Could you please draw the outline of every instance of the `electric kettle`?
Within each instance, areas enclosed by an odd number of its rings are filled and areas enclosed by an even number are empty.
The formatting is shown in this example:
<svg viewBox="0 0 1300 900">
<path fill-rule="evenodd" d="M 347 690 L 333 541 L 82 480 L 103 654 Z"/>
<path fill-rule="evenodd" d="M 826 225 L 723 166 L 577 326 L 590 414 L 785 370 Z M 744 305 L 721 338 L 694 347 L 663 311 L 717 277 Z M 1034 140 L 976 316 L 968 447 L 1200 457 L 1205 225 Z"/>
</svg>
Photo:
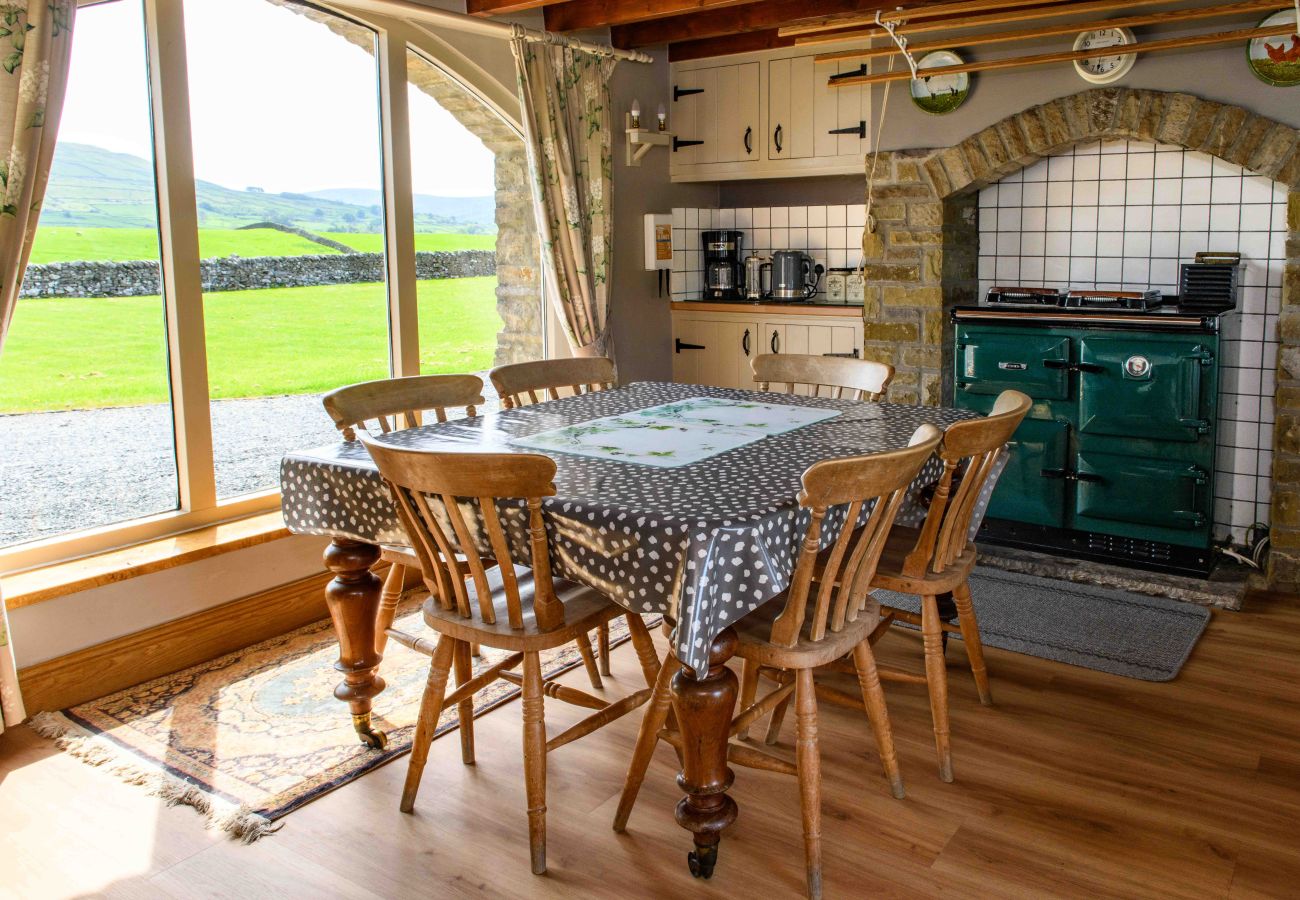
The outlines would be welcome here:
<svg viewBox="0 0 1300 900">
<path fill-rule="evenodd" d="M 774 299 L 789 300 L 807 300 L 815 297 L 823 267 L 819 265 L 805 252 L 793 250 L 780 250 L 773 253 L 772 262 L 771 288 L 768 296 Z"/>
</svg>

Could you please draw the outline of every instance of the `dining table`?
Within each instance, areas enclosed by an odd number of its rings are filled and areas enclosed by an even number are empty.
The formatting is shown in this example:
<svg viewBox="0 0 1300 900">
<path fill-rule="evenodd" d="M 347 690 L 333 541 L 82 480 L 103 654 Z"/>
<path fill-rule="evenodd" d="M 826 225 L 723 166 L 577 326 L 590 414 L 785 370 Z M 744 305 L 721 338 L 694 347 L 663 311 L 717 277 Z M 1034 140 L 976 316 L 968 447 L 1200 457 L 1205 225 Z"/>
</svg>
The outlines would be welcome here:
<svg viewBox="0 0 1300 900">
<path fill-rule="evenodd" d="M 671 626 L 670 649 L 683 666 L 672 682 L 672 700 L 682 738 L 681 799 L 675 810 L 676 821 L 693 834 L 694 848 L 688 855 L 692 874 L 709 877 L 716 862 L 722 833 L 737 817 L 726 747 L 739 684 L 727 664 L 736 649 L 735 622 L 786 590 L 811 516 L 798 502 L 803 472 L 816 461 L 903 448 L 920 424 L 945 426 L 974 414 L 952 408 L 851 401 L 676 383 L 641 382 L 389 433 L 377 438 L 399 446 L 443 451 L 544 453 L 556 461 L 555 494 L 542 500 L 554 575 L 596 588 L 629 611 L 663 617 Z M 284 455 L 280 472 L 285 525 L 294 533 L 330 537 L 323 559 L 333 576 L 325 593 L 339 645 L 337 698 L 349 705 L 354 726 L 362 741 L 381 748 L 386 738 L 371 725 L 372 702 L 383 691 L 382 654 L 375 646 L 381 582 L 372 570 L 384 545 L 405 546 L 408 541 L 384 482 L 360 441 L 343 441 Z M 927 463 L 915 480 L 900 521 L 923 515 L 925 490 L 941 473 L 937 459 Z M 846 526 L 846 508 L 831 509 L 822 525 L 821 541 L 828 547 Z M 516 558 L 528 558 L 527 546 L 510 547 Z"/>
</svg>

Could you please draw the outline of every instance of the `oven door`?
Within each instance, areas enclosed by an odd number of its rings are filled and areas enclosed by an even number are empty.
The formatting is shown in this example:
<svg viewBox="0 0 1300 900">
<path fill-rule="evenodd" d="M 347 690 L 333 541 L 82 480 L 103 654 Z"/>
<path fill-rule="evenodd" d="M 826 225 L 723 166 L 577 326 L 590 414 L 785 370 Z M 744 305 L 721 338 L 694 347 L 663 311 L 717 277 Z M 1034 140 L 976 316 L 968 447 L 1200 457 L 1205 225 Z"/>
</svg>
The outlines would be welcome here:
<svg viewBox="0 0 1300 900">
<path fill-rule="evenodd" d="M 1174 459 L 1128 456 L 1123 454 L 1084 450 L 1077 456 L 1074 529 L 1093 530 L 1130 537 L 1193 544 L 1202 544 L 1208 531 L 1212 500 L 1209 472 L 1194 463 Z"/>
<path fill-rule="evenodd" d="M 1128 335 L 1086 337 L 1080 341 L 1079 365 L 1080 379 L 1079 428 L 1082 434 L 1108 435 L 1169 441 L 1193 442 L 1212 432 L 1217 389 L 1213 352 L 1206 341 L 1193 337 L 1153 334 Z"/>
<path fill-rule="evenodd" d="M 1067 494 L 1066 463 L 1069 446 L 1069 425 L 1064 422 L 1034 419 L 1025 419 L 1008 443 L 1009 460 L 999 479 L 987 514 L 991 517 L 1062 528 L 1066 523 L 1066 504 Z"/>
<path fill-rule="evenodd" d="M 1070 338 L 1035 332 L 1032 328 L 1003 331 L 964 326 L 958 332 L 955 350 L 955 383 L 958 393 L 994 395 L 1008 389 L 1019 390 L 1038 400 L 1060 400 L 1069 397 Z"/>
</svg>

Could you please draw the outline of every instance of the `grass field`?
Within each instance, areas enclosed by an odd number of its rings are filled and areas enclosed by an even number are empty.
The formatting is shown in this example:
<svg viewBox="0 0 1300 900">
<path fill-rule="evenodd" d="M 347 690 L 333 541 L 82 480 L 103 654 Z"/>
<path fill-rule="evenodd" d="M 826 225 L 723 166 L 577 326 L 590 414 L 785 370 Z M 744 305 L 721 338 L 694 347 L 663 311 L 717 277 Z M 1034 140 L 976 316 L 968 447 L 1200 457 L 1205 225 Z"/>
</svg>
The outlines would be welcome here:
<svg viewBox="0 0 1300 900">
<path fill-rule="evenodd" d="M 159 255 L 157 232 L 148 228 L 108 228 L 43 226 L 38 229 L 31 260 L 33 264 L 81 260 L 112 261 L 139 260 L 157 260 Z M 298 236 L 270 229 L 200 229 L 200 253 L 204 258 L 237 255 L 242 257 L 329 254 L 337 252 L 327 247 Z M 416 233 L 416 250 L 495 249 L 495 235 Z M 383 234 L 330 233 L 324 235 L 363 252 L 377 252 L 383 249 Z"/>
<path fill-rule="evenodd" d="M 344 384 L 388 375 L 387 322 L 384 286 L 376 283 L 213 293 L 204 297 L 210 391 L 214 399 L 321 392 Z M 25 299 L 18 304 L 0 363 L 0 413 L 161 403 L 168 400 L 162 306 L 158 296 L 102 299 Z M 495 304 L 495 277 L 419 281 L 418 298 L 422 372 L 470 372 L 490 368 L 500 323 Z"/>
</svg>

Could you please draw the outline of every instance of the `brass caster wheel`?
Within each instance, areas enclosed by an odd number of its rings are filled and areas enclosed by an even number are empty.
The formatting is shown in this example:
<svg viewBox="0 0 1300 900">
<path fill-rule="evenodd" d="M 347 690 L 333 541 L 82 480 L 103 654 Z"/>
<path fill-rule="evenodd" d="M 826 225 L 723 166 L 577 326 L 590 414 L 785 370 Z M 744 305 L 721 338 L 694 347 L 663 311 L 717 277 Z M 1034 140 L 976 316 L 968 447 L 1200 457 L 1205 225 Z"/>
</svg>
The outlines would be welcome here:
<svg viewBox="0 0 1300 900">
<path fill-rule="evenodd" d="M 361 742 L 372 749 L 382 750 L 387 748 L 388 741 L 387 735 L 383 732 L 376 730 L 372 727 L 369 714 L 353 716 L 354 727 Z"/>
</svg>

